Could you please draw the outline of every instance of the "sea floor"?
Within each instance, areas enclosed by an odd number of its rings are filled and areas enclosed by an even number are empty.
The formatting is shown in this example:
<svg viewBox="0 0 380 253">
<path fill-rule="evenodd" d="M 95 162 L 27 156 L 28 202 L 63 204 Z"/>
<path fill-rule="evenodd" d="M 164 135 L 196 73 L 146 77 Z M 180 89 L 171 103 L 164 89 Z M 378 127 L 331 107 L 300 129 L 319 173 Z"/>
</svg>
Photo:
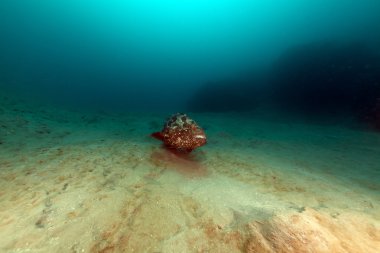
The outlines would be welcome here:
<svg viewBox="0 0 380 253">
<path fill-rule="evenodd" d="M 380 133 L 340 126 L 310 124 L 237 114 L 189 114 L 205 129 L 208 136 L 208 144 L 192 153 L 188 158 L 179 157 L 162 148 L 160 142 L 149 137 L 150 132 L 159 131 L 167 114 L 114 114 L 86 113 L 34 105 L 2 96 L 0 104 L 0 252 L 216 252 L 220 253 L 247 252 L 354 252 L 373 253 L 380 252 Z"/>
</svg>

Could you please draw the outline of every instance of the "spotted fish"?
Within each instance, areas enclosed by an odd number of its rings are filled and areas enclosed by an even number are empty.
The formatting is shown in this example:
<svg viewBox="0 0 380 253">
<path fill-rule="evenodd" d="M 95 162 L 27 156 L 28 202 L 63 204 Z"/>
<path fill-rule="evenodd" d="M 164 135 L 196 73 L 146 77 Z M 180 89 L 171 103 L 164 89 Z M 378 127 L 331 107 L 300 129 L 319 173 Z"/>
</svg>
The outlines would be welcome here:
<svg viewBox="0 0 380 253">
<path fill-rule="evenodd" d="M 177 113 L 168 118 L 165 123 L 162 131 L 158 132 L 152 133 L 152 136 L 162 141 L 166 147 L 179 151 L 188 153 L 192 151 L 196 148 L 205 145 L 207 141 L 205 133 L 203 129 L 196 124 L 196 122 L 183 113 Z"/>
</svg>

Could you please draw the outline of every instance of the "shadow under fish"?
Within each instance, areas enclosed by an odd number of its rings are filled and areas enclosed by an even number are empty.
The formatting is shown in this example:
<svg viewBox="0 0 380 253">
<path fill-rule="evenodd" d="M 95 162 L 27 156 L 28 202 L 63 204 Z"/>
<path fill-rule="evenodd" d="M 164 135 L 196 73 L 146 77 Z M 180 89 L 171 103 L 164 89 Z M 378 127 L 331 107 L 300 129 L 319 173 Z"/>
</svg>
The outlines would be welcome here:
<svg viewBox="0 0 380 253">
<path fill-rule="evenodd" d="M 164 145 L 159 149 L 157 149 L 152 152 L 150 158 L 151 163 L 158 167 L 175 171 L 187 177 L 191 178 L 204 177 L 209 174 L 206 166 L 202 162 L 203 153 L 187 153 L 179 152 L 175 150 L 168 148 Z"/>
</svg>

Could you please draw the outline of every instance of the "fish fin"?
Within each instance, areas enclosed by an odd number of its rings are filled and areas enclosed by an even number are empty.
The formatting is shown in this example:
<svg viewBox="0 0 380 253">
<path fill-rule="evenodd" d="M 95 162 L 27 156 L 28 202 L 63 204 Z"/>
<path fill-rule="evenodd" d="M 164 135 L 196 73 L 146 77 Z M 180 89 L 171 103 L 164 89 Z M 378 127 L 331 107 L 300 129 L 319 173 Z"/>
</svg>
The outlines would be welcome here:
<svg viewBox="0 0 380 253">
<path fill-rule="evenodd" d="M 162 133 L 160 132 L 155 132 L 151 134 L 151 137 L 155 138 L 159 140 L 163 141 L 164 137 Z"/>
</svg>

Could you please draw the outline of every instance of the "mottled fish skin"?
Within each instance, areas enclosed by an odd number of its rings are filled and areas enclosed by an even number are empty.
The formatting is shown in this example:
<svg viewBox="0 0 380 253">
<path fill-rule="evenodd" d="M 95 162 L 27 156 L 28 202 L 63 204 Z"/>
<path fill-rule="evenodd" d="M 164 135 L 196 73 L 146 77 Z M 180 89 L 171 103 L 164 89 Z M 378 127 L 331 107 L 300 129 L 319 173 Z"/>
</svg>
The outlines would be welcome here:
<svg viewBox="0 0 380 253">
<path fill-rule="evenodd" d="M 202 128 L 197 125 L 196 122 L 183 113 L 178 113 L 173 115 L 167 119 L 161 132 L 153 133 L 152 136 L 157 138 L 163 141 L 166 147 L 180 151 L 185 152 L 190 152 L 196 148 L 202 146 L 206 144 L 207 140 L 206 136 Z"/>
</svg>

